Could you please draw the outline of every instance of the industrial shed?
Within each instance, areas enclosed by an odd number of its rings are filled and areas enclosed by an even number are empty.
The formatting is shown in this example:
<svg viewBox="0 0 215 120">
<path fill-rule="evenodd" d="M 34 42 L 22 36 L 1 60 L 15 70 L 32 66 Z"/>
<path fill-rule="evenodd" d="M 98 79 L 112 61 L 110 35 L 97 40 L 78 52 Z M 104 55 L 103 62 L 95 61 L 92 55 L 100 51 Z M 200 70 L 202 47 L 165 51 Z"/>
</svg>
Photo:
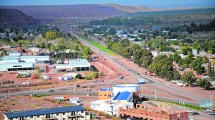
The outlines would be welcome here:
<svg viewBox="0 0 215 120">
<path fill-rule="evenodd" d="M 71 59 L 70 61 L 69 59 L 69 64 L 59 64 L 55 67 L 59 70 L 72 70 L 70 71 L 75 70 L 90 70 L 91 69 L 91 65 L 90 64 L 86 59 Z"/>
<path fill-rule="evenodd" d="M 1 64 L 14 63 L 18 63 L 20 59 L 20 57 L 18 56 L 5 56 L 1 58 L 0 63 Z"/>
<path fill-rule="evenodd" d="M 10 71 L 25 70 L 30 70 L 34 69 L 34 64 L 33 63 L 29 63 L 21 62 L 19 63 L 12 63 L 4 64 L 0 64 L 0 71 L 3 71 L 1 72 L 6 71 Z"/>
<path fill-rule="evenodd" d="M 21 56 L 20 59 L 21 61 L 28 62 L 36 63 L 39 62 L 49 62 L 50 58 L 49 56 Z"/>
</svg>

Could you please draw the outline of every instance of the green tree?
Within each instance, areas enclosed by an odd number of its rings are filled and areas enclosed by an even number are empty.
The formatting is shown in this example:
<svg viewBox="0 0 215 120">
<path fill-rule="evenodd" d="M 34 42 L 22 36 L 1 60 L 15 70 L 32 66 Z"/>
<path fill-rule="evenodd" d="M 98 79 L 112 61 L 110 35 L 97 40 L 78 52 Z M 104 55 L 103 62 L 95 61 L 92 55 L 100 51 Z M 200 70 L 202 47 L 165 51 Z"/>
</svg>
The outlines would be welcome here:
<svg viewBox="0 0 215 120">
<path fill-rule="evenodd" d="M 89 59 L 90 56 L 92 52 L 90 48 L 91 47 L 85 46 L 82 47 L 82 52 L 83 58 L 88 59 Z"/>
<path fill-rule="evenodd" d="M 192 85 L 196 80 L 196 78 L 195 78 L 193 73 L 189 71 L 190 72 L 184 72 L 184 74 L 181 79 L 187 83 L 188 85 Z"/>
<path fill-rule="evenodd" d="M 175 55 L 170 55 L 170 58 L 177 63 L 179 63 L 179 62 L 181 59 L 180 55 L 177 53 L 173 54 Z"/>
<path fill-rule="evenodd" d="M 184 46 L 181 48 L 182 54 L 187 55 L 190 53 L 192 53 L 192 49 L 188 47 Z"/>
<path fill-rule="evenodd" d="M 210 81 L 206 79 L 201 79 L 198 81 L 198 85 L 206 90 L 210 88 L 211 86 L 212 88 L 212 85 Z"/>
<path fill-rule="evenodd" d="M 191 62 L 189 65 L 191 69 L 192 68 L 199 74 L 200 74 L 204 72 L 205 72 L 205 68 L 201 65 L 204 63 L 203 58 L 198 56 L 197 58 L 196 58 L 192 61 Z"/>
<path fill-rule="evenodd" d="M 152 62 L 153 57 L 150 51 L 146 49 L 145 48 L 142 52 L 142 59 L 141 57 L 142 62 L 141 66 L 145 68 L 149 68 L 148 67 Z"/>
<path fill-rule="evenodd" d="M 57 36 L 57 32 L 48 31 L 47 33 L 46 31 L 45 38 L 48 40 L 52 40 L 56 38 Z"/>
<path fill-rule="evenodd" d="M 36 79 L 40 79 L 41 75 L 41 72 L 39 67 L 35 67 L 35 73 L 34 74 Z"/>
<path fill-rule="evenodd" d="M 172 60 L 165 55 L 160 55 L 156 57 L 155 57 L 153 61 L 149 66 L 148 69 L 149 71 L 154 73 L 161 77 L 168 77 L 168 79 L 172 79 L 173 77 L 173 73 L 169 72 L 172 71 L 173 71 L 173 67 Z M 167 74 L 168 72 L 168 76 Z"/>
</svg>

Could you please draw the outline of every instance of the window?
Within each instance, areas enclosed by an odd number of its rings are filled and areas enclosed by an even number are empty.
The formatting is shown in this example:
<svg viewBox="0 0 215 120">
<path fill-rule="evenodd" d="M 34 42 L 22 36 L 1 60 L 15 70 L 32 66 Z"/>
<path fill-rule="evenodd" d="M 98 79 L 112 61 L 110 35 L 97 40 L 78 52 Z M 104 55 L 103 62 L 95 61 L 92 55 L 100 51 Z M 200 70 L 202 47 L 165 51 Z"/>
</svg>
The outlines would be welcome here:
<svg viewBox="0 0 215 120">
<path fill-rule="evenodd" d="M 62 114 L 65 115 L 65 113 Z"/>
<path fill-rule="evenodd" d="M 65 118 L 62 119 L 65 120 Z"/>
<path fill-rule="evenodd" d="M 37 118 L 41 117 L 39 116 L 41 115 L 37 115 Z"/>
<path fill-rule="evenodd" d="M 33 118 L 33 116 L 30 116 L 30 118 Z"/>
<path fill-rule="evenodd" d="M 59 113 L 56 113 L 56 115 L 59 115 Z"/>
<path fill-rule="evenodd" d="M 22 65 L 15 65 L 12 67 L 22 67 Z"/>
</svg>

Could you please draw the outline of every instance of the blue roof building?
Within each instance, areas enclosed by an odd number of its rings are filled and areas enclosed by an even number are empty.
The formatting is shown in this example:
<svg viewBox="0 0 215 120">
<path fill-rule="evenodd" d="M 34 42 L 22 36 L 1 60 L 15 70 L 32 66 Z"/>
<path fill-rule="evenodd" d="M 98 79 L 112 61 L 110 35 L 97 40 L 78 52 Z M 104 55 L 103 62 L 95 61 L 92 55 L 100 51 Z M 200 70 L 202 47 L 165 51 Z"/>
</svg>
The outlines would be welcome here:
<svg viewBox="0 0 215 120">
<path fill-rule="evenodd" d="M 5 120 L 20 120 L 24 119 L 31 120 L 41 120 L 52 119 L 61 120 L 65 119 L 65 120 L 73 118 L 77 118 L 79 120 L 86 120 L 87 118 L 85 110 L 82 106 L 66 106 L 68 107 L 64 107 L 48 108 L 36 110 L 21 111 L 17 112 L 9 112 L 5 113 Z"/>
</svg>

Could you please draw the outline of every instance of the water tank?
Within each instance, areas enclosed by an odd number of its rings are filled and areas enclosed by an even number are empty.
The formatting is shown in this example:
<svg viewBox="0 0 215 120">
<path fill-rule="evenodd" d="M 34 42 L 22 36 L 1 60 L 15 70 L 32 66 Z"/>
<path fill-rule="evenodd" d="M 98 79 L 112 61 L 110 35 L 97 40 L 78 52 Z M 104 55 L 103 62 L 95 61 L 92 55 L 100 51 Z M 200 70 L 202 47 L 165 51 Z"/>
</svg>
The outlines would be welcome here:
<svg viewBox="0 0 215 120">
<path fill-rule="evenodd" d="M 138 85 L 136 84 L 118 84 L 120 85 L 115 85 L 113 88 L 113 95 L 115 96 L 118 92 L 122 92 L 126 91 L 131 92 L 138 92 Z"/>
</svg>

